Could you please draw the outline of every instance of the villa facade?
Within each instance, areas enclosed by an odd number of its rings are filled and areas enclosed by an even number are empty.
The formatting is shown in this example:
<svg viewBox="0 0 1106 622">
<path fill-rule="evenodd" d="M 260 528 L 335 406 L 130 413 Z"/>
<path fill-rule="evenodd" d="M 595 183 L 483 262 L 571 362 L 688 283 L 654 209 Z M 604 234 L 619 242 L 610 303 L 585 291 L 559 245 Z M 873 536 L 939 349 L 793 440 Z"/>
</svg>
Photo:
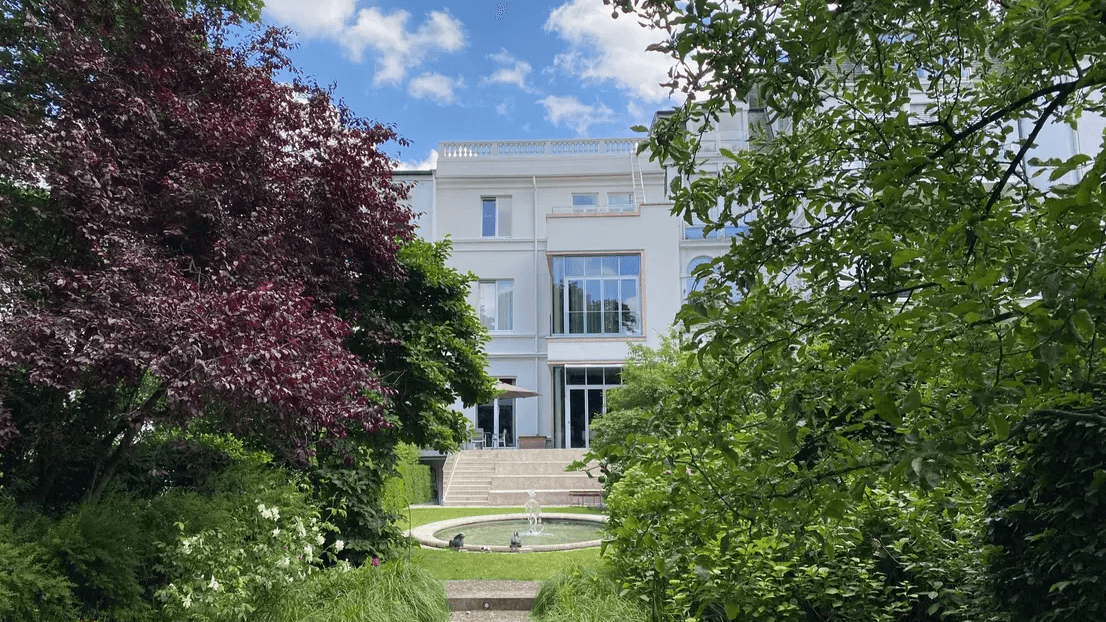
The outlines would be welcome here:
<svg viewBox="0 0 1106 622">
<path fill-rule="evenodd" d="M 397 180 L 415 184 L 410 201 L 419 218 L 419 234 L 428 240 L 452 239 L 452 266 L 479 276 L 468 299 L 490 332 L 488 373 L 504 382 L 539 392 L 537 397 L 506 399 L 464 410 L 466 415 L 484 434 L 486 447 L 587 448 L 591 421 L 605 411 L 607 390 L 620 384 L 621 371 L 631 344 L 660 345 L 689 289 L 698 286 L 689 276 L 691 268 L 725 252 L 736 229 L 704 235 L 702 225 L 688 224 L 670 213 L 665 169 L 636 155 L 638 138 L 440 143 L 437 170 L 396 172 Z M 746 116 L 741 112 L 713 134 L 713 150 L 744 148 L 748 133 Z"/>
</svg>

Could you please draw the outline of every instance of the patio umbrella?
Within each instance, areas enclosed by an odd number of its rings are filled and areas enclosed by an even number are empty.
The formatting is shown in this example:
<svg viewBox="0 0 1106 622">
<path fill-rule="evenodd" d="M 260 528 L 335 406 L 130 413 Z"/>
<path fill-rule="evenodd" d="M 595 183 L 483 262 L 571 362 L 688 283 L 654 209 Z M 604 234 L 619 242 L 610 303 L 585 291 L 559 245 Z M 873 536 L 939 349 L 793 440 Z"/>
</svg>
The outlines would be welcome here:
<svg viewBox="0 0 1106 622">
<path fill-rule="evenodd" d="M 496 382 L 495 388 L 501 398 L 521 398 L 539 396 L 538 392 L 513 385 L 502 382 Z"/>
</svg>

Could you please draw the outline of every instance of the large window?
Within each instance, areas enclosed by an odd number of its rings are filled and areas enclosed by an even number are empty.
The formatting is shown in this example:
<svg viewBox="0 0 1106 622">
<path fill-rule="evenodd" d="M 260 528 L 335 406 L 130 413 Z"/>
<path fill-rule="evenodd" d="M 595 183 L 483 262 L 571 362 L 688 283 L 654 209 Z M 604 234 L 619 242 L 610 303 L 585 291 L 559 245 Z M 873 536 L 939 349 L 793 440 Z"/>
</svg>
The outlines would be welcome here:
<svg viewBox="0 0 1106 622">
<path fill-rule="evenodd" d="M 567 448 L 589 448 L 592 435 L 592 423 L 606 411 L 606 391 L 621 384 L 621 368 L 610 366 L 594 366 L 562 367 L 558 366 L 553 368 L 553 381 L 554 389 L 553 404 L 555 415 L 555 446 Z"/>
<path fill-rule="evenodd" d="M 511 197 L 482 197 L 482 206 L 481 233 L 482 237 L 510 237 L 512 220 L 511 216 Z"/>
<path fill-rule="evenodd" d="M 513 280 L 498 280 L 496 281 L 479 281 L 479 313 L 482 324 L 490 331 L 513 331 Z"/>
<path fill-rule="evenodd" d="M 691 292 L 698 291 L 702 291 L 704 278 L 695 276 L 695 268 L 701 265 L 710 263 L 712 258 L 705 256 L 700 256 L 691 260 L 687 266 L 686 276 L 684 277 L 683 296 L 685 300 Z"/>
<path fill-rule="evenodd" d="M 557 256 L 552 258 L 552 334 L 573 335 L 640 335 L 642 331 L 640 285 L 640 254 L 628 255 L 586 256 Z"/>
</svg>

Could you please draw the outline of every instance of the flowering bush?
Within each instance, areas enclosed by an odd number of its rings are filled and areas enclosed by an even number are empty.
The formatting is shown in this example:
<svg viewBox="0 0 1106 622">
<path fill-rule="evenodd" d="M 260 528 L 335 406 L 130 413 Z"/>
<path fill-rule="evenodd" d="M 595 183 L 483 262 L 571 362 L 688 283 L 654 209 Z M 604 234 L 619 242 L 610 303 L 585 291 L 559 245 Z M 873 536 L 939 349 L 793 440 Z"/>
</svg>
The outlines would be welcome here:
<svg viewBox="0 0 1106 622">
<path fill-rule="evenodd" d="M 314 511 L 292 505 L 281 507 L 258 501 L 255 510 L 228 527 L 211 529 L 187 536 L 184 523 L 176 523 L 181 534 L 177 544 L 164 546 L 164 571 L 173 580 L 155 595 L 163 603 L 165 619 L 200 622 L 250 619 L 259 598 L 281 590 L 290 583 L 301 581 L 320 566 L 323 554 L 331 556 L 343 548 L 344 543 L 339 539 L 326 550 L 324 532 L 333 529 L 328 523 L 320 521 Z"/>
</svg>

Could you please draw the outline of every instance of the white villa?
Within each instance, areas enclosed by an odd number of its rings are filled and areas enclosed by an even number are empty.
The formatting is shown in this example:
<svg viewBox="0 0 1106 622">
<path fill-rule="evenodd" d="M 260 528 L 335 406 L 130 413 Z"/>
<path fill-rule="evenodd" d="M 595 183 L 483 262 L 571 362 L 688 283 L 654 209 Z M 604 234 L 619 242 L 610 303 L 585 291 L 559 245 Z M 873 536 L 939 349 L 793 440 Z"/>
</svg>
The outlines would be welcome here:
<svg viewBox="0 0 1106 622">
<path fill-rule="evenodd" d="M 396 172 L 397 180 L 416 183 L 410 202 L 419 216 L 419 234 L 434 241 L 450 236 L 453 243 L 452 266 L 480 277 L 469 298 L 490 333 L 489 373 L 502 381 L 539 392 L 539 397 L 501 400 L 466 410 L 466 415 L 482 430 L 488 447 L 588 448 L 590 421 L 605 411 L 605 391 L 620 384 L 620 372 L 631 342 L 657 346 L 668 331 L 689 289 L 696 286 L 688 276 L 694 266 L 724 252 L 731 241 L 717 231 L 705 239 L 702 227 L 687 224 L 670 214 L 665 170 L 636 153 L 636 138 L 440 143 L 437 170 Z M 714 150 L 744 148 L 747 135 L 746 114 L 738 114 L 715 133 Z"/>
<path fill-rule="evenodd" d="M 469 298 L 491 335 L 488 372 L 504 382 L 540 393 L 532 398 L 499 400 L 464 411 L 483 433 L 485 447 L 587 449 L 591 421 L 605 411 L 605 391 L 620 384 L 620 371 L 632 342 L 658 346 L 689 291 L 698 285 L 688 275 L 695 266 L 725 252 L 739 227 L 704 235 L 703 227 L 671 216 L 666 169 L 636 154 L 637 138 L 536 141 L 440 142 L 437 170 L 395 172 L 397 180 L 416 183 L 409 202 L 419 216 L 419 234 L 430 240 L 453 239 L 452 266 L 480 277 Z M 1056 123 L 1046 127 L 1030 157 L 1068 157 L 1078 152 L 1097 153 L 1106 123 L 1096 115 L 1075 129 Z M 744 107 L 704 137 L 704 157 L 723 148 L 734 151 L 746 147 L 750 117 L 759 113 Z M 1015 127 L 1011 141 L 1027 134 L 1029 128 Z M 918 100 L 910 106 L 920 116 L 927 108 Z M 1081 172 L 1075 171 L 1061 181 L 1073 183 Z"/>
</svg>

